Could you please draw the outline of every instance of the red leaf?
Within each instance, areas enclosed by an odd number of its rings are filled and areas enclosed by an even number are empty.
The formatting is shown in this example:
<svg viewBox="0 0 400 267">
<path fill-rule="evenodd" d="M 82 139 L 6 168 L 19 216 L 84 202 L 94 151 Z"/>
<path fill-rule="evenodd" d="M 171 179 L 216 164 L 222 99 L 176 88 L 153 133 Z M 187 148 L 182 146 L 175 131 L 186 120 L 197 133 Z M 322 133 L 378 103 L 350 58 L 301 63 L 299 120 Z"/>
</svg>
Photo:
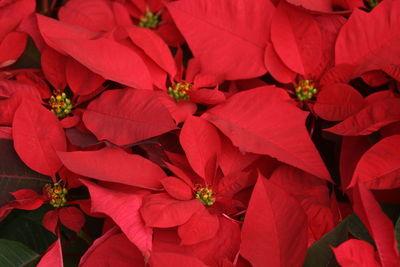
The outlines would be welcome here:
<svg viewBox="0 0 400 267">
<path fill-rule="evenodd" d="M 83 1 L 75 0 L 71 0 L 61 7 L 58 13 L 58 18 L 62 21 L 70 24 L 77 25 L 95 32 L 104 32 L 111 31 L 115 25 L 113 13 L 109 4 L 107 1 L 89 0 Z"/>
<path fill-rule="evenodd" d="M 112 40 L 104 38 L 88 39 L 94 37 L 92 33 L 79 27 L 70 25 L 44 17 L 38 15 L 38 21 L 41 32 L 47 44 L 57 50 L 69 55 L 92 71 L 100 75 L 106 79 L 112 80 L 132 87 L 144 89 L 152 89 L 152 81 L 147 67 L 140 56 L 127 47 Z M 67 32 L 68 36 L 62 36 L 63 32 Z"/>
<path fill-rule="evenodd" d="M 312 11 L 327 12 L 331 12 L 333 11 L 332 6 L 332 1 L 330 0 L 288 0 L 287 2 L 292 4 L 296 6 L 300 6 L 304 8 Z"/>
<path fill-rule="evenodd" d="M 367 71 L 379 69 L 393 65 L 398 65 L 400 61 L 400 52 L 399 45 L 400 39 L 399 35 L 400 21 L 400 2 L 396 1 L 385 1 L 374 8 L 372 12 L 367 13 L 358 9 L 354 10 L 348 21 L 342 28 L 338 36 L 336 43 L 336 64 L 354 64 L 358 65 L 358 73 L 360 74 Z"/>
<path fill-rule="evenodd" d="M 162 134 L 175 129 L 175 125 L 168 111 L 158 100 L 152 91 L 132 89 L 114 90 L 103 92 L 101 96 L 90 103 L 83 115 L 83 120 L 87 128 L 94 133 L 99 140 L 108 140 L 118 145 L 123 145 L 130 144 Z"/>
<path fill-rule="evenodd" d="M 345 119 L 361 110 L 364 107 L 365 103 L 364 99 L 361 94 L 348 84 L 340 83 L 326 85 L 317 96 L 317 100 L 313 108 L 316 114 L 325 120 L 334 121 L 344 120 Z"/>
<path fill-rule="evenodd" d="M 396 98 L 387 98 L 371 103 L 363 109 L 357 113 L 349 117 L 342 122 L 332 127 L 325 130 L 336 134 L 346 136 L 367 135 L 372 133 L 389 124 L 400 120 L 400 111 L 399 107 L 400 103 L 400 99 Z"/>
<path fill-rule="evenodd" d="M 37 267 L 47 267 L 52 266 L 63 267 L 63 260 L 61 242 L 60 238 L 58 238 L 56 242 L 55 242 L 50 246 L 46 252 L 46 253 L 42 258 L 38 264 Z"/>
<path fill-rule="evenodd" d="M 82 257 L 78 266 L 87 267 L 109 266 L 128 267 L 145 267 L 145 262 L 139 250 L 128 240 L 124 234 L 120 233 L 115 233 L 115 228 L 109 231 L 105 234 L 99 238 L 95 240 L 91 247 L 90 247 Z"/>
<path fill-rule="evenodd" d="M 163 186 L 168 193 L 169 194 L 173 197 L 179 200 L 189 200 L 193 198 L 193 194 L 192 189 L 190 186 L 180 179 L 173 177 L 168 177 L 160 180 Z"/>
<path fill-rule="evenodd" d="M 330 177 L 328 172 L 305 127 L 305 120 L 308 114 L 298 109 L 291 100 L 285 91 L 272 86 L 266 86 L 238 93 L 231 97 L 226 102 L 211 109 L 202 116 L 210 121 L 215 125 L 226 135 L 230 138 L 234 145 L 239 147 L 242 151 L 269 155 L 321 178 L 330 181 Z"/>
<path fill-rule="evenodd" d="M 381 263 L 383 267 L 396 267 L 400 265 L 400 262 L 396 248 L 396 242 L 394 236 L 394 228 L 391 221 L 381 209 L 380 205 L 375 199 L 373 195 L 360 180 L 353 190 L 353 207 L 355 212 L 367 228 L 374 240 L 376 245 Z"/>
<path fill-rule="evenodd" d="M 206 177 L 207 167 L 213 159 L 219 156 L 221 147 L 220 140 L 217 130 L 207 121 L 199 117 L 190 116 L 186 121 L 180 134 L 180 141 L 189 162 L 194 171 L 200 176 L 207 179 L 208 178 L 212 179 L 215 177 Z M 216 166 L 209 166 L 215 171 Z"/>
<path fill-rule="evenodd" d="M 207 209 L 202 209 L 197 212 L 183 225 L 179 226 L 178 230 L 178 234 L 181 239 L 181 245 L 190 245 L 199 243 L 210 239 L 214 237 L 219 229 L 220 225 L 219 220 L 216 214 L 211 214 Z"/>
<path fill-rule="evenodd" d="M 65 167 L 78 174 L 100 180 L 105 181 L 152 189 L 159 189 L 161 186 L 160 180 L 166 176 L 162 169 L 152 162 L 138 155 L 130 154 L 119 148 L 115 147 L 107 147 L 100 150 L 92 151 L 59 152 L 58 154 Z"/>
<path fill-rule="evenodd" d="M 349 239 L 336 248 L 332 248 L 338 262 L 341 266 L 352 267 L 380 267 L 381 265 L 376 261 L 374 247 L 366 241 L 354 239 Z"/>
<path fill-rule="evenodd" d="M 261 266 L 296 266 L 301 266 L 304 260 L 307 249 L 307 229 L 306 216 L 298 202 L 278 187 L 264 178 L 260 174 L 250 200 L 242 230 L 242 241 L 240 249 L 241 255 L 251 262 L 252 266 L 256 267 Z"/>
<path fill-rule="evenodd" d="M 56 229 L 58 222 L 59 217 L 58 215 L 58 211 L 56 208 L 55 210 L 51 210 L 45 213 L 45 214 L 42 219 L 42 225 L 48 230 L 56 234 Z"/>
<path fill-rule="evenodd" d="M 363 154 L 356 167 L 354 173 L 350 186 L 354 186 L 358 180 L 361 180 L 366 187 L 372 189 L 392 189 L 400 187 L 399 175 L 400 173 L 400 153 L 399 149 L 400 145 L 400 135 L 394 135 L 383 139 L 370 148 L 370 149 Z"/>
<path fill-rule="evenodd" d="M 24 51 L 26 46 L 27 40 L 27 34 L 19 32 L 11 32 L 1 41 L 0 46 L 0 68 L 8 66 L 16 62 L 17 60 L 21 55 Z"/>
<path fill-rule="evenodd" d="M 149 256 L 152 249 L 152 229 L 144 225 L 144 224 L 139 213 L 139 208 L 141 207 L 143 195 L 112 190 L 102 187 L 90 182 L 81 180 L 88 188 L 91 196 L 92 208 L 91 212 L 100 212 L 106 214 L 111 217 L 114 221 L 121 229 L 132 243 L 136 245 L 145 256 Z"/>
<path fill-rule="evenodd" d="M 195 267 L 205 267 L 209 266 L 205 264 L 195 257 L 183 254 L 171 252 L 155 252 L 157 253 L 153 253 L 150 259 L 151 266 L 154 267 L 176 266 Z"/>
<path fill-rule="evenodd" d="M 27 166 L 40 173 L 54 177 L 56 173 L 62 165 L 61 161 L 58 158 L 56 151 L 66 151 L 66 145 L 65 134 L 56 116 L 50 111 L 38 104 L 24 100 L 16 111 L 14 116 L 13 125 L 13 133 L 14 147 L 17 153 Z"/>
<path fill-rule="evenodd" d="M 66 73 L 65 75 L 67 57 L 62 55 L 53 49 L 51 48 L 46 48 L 41 55 L 41 66 L 44 74 L 46 78 L 56 90 L 63 91 L 66 86 Z"/>
<path fill-rule="evenodd" d="M 296 73 L 294 72 L 285 65 L 277 54 L 272 44 L 269 44 L 266 49 L 264 57 L 265 65 L 269 73 L 278 81 L 282 83 L 288 83 L 293 82 L 296 76 Z"/>
<path fill-rule="evenodd" d="M 85 218 L 83 214 L 78 208 L 74 207 L 64 207 L 60 209 L 59 210 L 59 218 L 62 224 L 71 230 L 77 232 L 82 228 L 85 222 Z"/>
<path fill-rule="evenodd" d="M 173 57 L 168 46 L 155 32 L 150 30 L 150 29 L 138 27 L 130 27 L 126 29 L 130 38 L 134 44 L 141 48 L 145 53 L 148 56 L 172 77 L 175 77 L 177 71 L 175 62 Z"/>
<path fill-rule="evenodd" d="M 78 62 L 72 58 L 69 57 L 67 61 L 66 68 L 66 78 L 69 85 L 74 94 L 81 95 L 87 95 L 92 93 L 101 86 L 101 84 L 105 81 L 104 78 L 95 73 L 94 73 Z"/>
<path fill-rule="evenodd" d="M 179 29 L 185 37 L 195 57 L 200 60 L 202 73 L 213 74 L 223 79 L 240 79 L 251 78 L 259 76 L 266 72 L 264 65 L 263 58 L 265 46 L 269 35 L 268 26 L 274 10 L 273 5 L 268 1 L 238 1 L 234 2 L 225 0 L 213 0 L 195 1 L 185 0 L 168 4 L 168 9 Z"/>
<path fill-rule="evenodd" d="M 320 63 L 322 55 L 322 41 L 321 32 L 316 22 L 312 16 L 299 9 L 293 7 L 283 1 L 281 1 L 275 13 L 271 23 L 271 40 L 276 52 L 279 56 L 285 65 L 295 72 L 306 75 L 312 72 Z"/>
<path fill-rule="evenodd" d="M 172 198 L 166 193 L 162 193 L 160 194 L 153 194 L 144 198 L 142 206 L 140 210 L 142 217 L 146 224 L 146 226 L 154 227 L 165 228 L 173 227 L 181 225 L 185 223 L 191 218 L 193 214 L 202 209 L 205 209 L 198 199 L 194 199 L 186 201 L 176 200 Z"/>
</svg>

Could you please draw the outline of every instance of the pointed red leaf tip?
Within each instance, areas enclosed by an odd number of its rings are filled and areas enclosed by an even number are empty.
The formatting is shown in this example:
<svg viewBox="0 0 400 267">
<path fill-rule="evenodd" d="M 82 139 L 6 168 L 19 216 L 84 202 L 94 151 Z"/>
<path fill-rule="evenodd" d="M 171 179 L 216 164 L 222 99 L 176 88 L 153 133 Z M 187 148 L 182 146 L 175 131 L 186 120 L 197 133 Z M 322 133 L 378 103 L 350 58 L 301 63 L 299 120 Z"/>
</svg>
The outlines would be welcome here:
<svg viewBox="0 0 400 267">
<path fill-rule="evenodd" d="M 64 207 L 60 209 L 59 210 L 59 217 L 62 224 L 71 230 L 77 232 L 82 228 L 85 222 L 85 218 L 83 214 L 78 208 L 74 207 Z"/>
<path fill-rule="evenodd" d="M 68 24 L 39 15 L 37 15 L 38 23 L 41 33 L 47 44 L 56 50 L 65 54 L 69 55 L 89 69 L 107 79 L 115 81 L 125 85 L 143 89 L 152 89 L 152 80 L 147 67 L 140 56 L 127 47 L 113 40 L 101 37 L 96 39 L 91 39 L 98 35 L 78 26 Z"/>
<path fill-rule="evenodd" d="M 250 1 L 206 0 L 199 1 L 183 0 L 185 1 L 171 2 L 167 6 L 177 26 L 187 41 L 195 57 L 200 60 L 202 73 L 214 74 L 221 79 L 231 80 L 251 78 L 259 76 L 266 72 L 264 65 L 264 51 L 269 36 L 268 27 L 270 20 L 275 9 L 269 1 L 254 0 Z"/>
<path fill-rule="evenodd" d="M 59 210 L 58 209 L 54 209 L 47 212 L 45 214 L 42 219 L 42 224 L 47 230 L 53 232 L 55 235 L 56 233 L 56 229 L 58 222 L 59 218 L 58 213 Z"/>
<path fill-rule="evenodd" d="M 193 199 L 193 192 L 191 187 L 182 180 L 174 177 L 168 177 L 160 180 L 164 188 L 168 193 L 170 195 L 176 199 L 181 200 L 188 200 Z"/>
<path fill-rule="evenodd" d="M 145 53 L 148 56 L 160 67 L 170 75 L 170 77 L 175 77 L 177 71 L 175 62 L 171 52 L 168 46 L 161 37 L 151 30 L 146 28 L 136 27 L 130 27 L 126 29 L 130 38 L 134 44 L 141 48 Z"/>
<path fill-rule="evenodd" d="M 198 199 L 194 199 L 186 201 L 177 200 L 172 198 L 166 193 L 162 193 L 158 194 L 155 194 L 148 196 L 143 199 L 143 204 L 140 210 L 141 215 L 147 226 L 152 227 L 166 228 L 173 227 L 181 225 L 185 223 L 191 218 L 193 214 L 202 209 L 204 209 L 204 207 Z"/>
<path fill-rule="evenodd" d="M 102 236 L 94 241 L 92 245 L 86 252 L 82 257 L 78 266 L 85 267 L 111 266 L 126 267 L 145 267 L 146 265 L 142 255 L 135 245 L 134 245 L 128 240 L 124 234 L 116 232 L 115 228 L 110 230 Z"/>
<path fill-rule="evenodd" d="M 55 114 L 45 108 L 38 103 L 30 102 L 27 100 L 23 100 L 15 113 L 12 127 L 12 131 L 14 143 L 14 147 L 21 160 L 30 168 L 40 173 L 54 177 L 56 173 L 62 165 L 61 161 L 58 158 L 56 151 L 66 151 L 66 143 L 65 134 Z"/>
<path fill-rule="evenodd" d="M 274 266 L 278 267 L 285 266 L 302 266 L 307 250 L 307 218 L 302 208 L 298 202 L 279 187 L 268 181 L 266 178 L 259 174 L 258 180 L 254 188 L 249 204 L 242 229 L 241 239 L 240 254 L 249 261 L 255 267 Z"/>
<path fill-rule="evenodd" d="M 167 252 L 156 252 L 154 253 L 153 253 L 150 259 L 150 265 L 153 267 L 177 266 L 194 267 L 205 267 L 209 266 L 205 264 L 197 258 L 193 256 L 181 253 Z"/>
<path fill-rule="evenodd" d="M 289 83 L 295 80 L 296 74 L 295 72 L 290 69 L 285 65 L 277 54 L 272 44 L 269 44 L 266 49 L 265 51 L 264 58 L 265 65 L 270 74 L 278 81 L 282 83 Z"/>
<path fill-rule="evenodd" d="M 82 183 L 89 189 L 92 207 L 91 212 L 98 212 L 103 213 L 111 217 L 124 233 L 131 242 L 136 245 L 138 249 L 142 252 L 144 256 L 149 257 L 152 249 L 152 229 L 144 225 L 144 224 L 139 213 L 139 208 L 141 207 L 143 195 L 139 194 L 116 191 L 102 187 L 90 182 L 82 180 Z"/>
<path fill-rule="evenodd" d="M 367 228 L 374 240 L 377 248 L 380 261 L 383 267 L 396 267 L 400 266 L 400 262 L 397 251 L 393 225 L 391 221 L 385 214 L 371 192 L 366 188 L 362 181 L 359 181 L 353 191 L 353 209 Z"/>
<path fill-rule="evenodd" d="M 75 173 L 98 180 L 124 184 L 139 187 L 151 189 L 160 189 L 161 185 L 160 180 L 166 176 L 162 169 L 157 165 L 149 160 L 138 155 L 129 154 L 120 148 L 114 147 L 107 147 L 100 150 L 92 151 L 59 152 L 58 155 L 65 167 Z"/>
<path fill-rule="evenodd" d="M 23 52 L 24 52 L 28 38 L 28 36 L 26 33 L 16 32 L 11 32 L 1 41 L 0 46 L 0 68 L 8 66 L 16 62 Z"/>
<path fill-rule="evenodd" d="M 61 242 L 60 238 L 58 238 L 48 249 L 38 264 L 37 267 L 47 267 L 52 266 L 63 267 L 63 260 Z"/>
<path fill-rule="evenodd" d="M 332 127 L 324 130 L 340 135 L 347 136 L 368 135 L 391 123 L 395 122 L 400 121 L 400 99 L 396 98 L 387 98 L 369 104 L 357 113 L 349 117 L 340 123 Z"/>
<path fill-rule="evenodd" d="M 220 139 L 218 132 L 215 127 L 203 118 L 191 116 L 186 121 L 182 128 L 179 139 L 183 149 L 191 166 L 196 173 L 203 178 L 213 179 L 215 177 L 206 177 L 206 173 L 214 173 L 217 166 L 214 161 L 219 158 L 221 147 Z M 207 167 L 213 170 L 206 170 Z"/>
<path fill-rule="evenodd" d="M 398 65 L 399 62 L 400 48 L 398 44 L 400 40 L 399 34 L 400 22 L 400 1 L 384 1 L 375 8 L 369 14 L 356 8 L 347 22 L 342 28 L 337 38 L 335 51 L 336 59 L 336 65 L 343 64 L 354 64 L 358 66 L 358 75 L 368 71 L 380 69 L 394 65 Z"/>
<path fill-rule="evenodd" d="M 356 113 L 360 111 L 364 107 L 365 103 L 363 96 L 356 90 L 351 86 L 347 84 L 342 83 L 333 84 L 324 86 L 317 96 L 317 100 L 313 108 L 314 112 L 320 117 L 326 120 L 333 121 L 338 121 L 343 120 Z"/>
<path fill-rule="evenodd" d="M 301 169 L 325 180 L 331 181 L 330 176 L 305 127 L 305 121 L 308 113 L 300 110 L 295 105 L 284 90 L 271 86 L 266 86 L 237 93 L 230 98 L 225 102 L 211 109 L 202 116 L 211 122 L 219 128 L 225 135 L 229 137 L 235 146 L 239 147 L 241 151 L 250 152 L 260 154 L 266 154 L 276 158 L 281 161 Z"/>
<path fill-rule="evenodd" d="M 376 261 L 374 247 L 369 243 L 365 241 L 361 240 L 353 239 L 349 239 L 336 248 L 332 247 L 332 249 L 335 255 L 336 259 L 341 266 L 350 267 L 380 267 L 381 265 Z"/>
<path fill-rule="evenodd" d="M 320 28 L 318 26 L 312 15 L 308 14 L 301 10 L 290 5 L 284 1 L 280 1 L 271 23 L 271 40 L 276 52 L 286 66 L 295 72 L 305 75 L 309 74 L 319 65 L 322 58 L 322 40 Z"/>
<path fill-rule="evenodd" d="M 134 89 L 122 89 L 120 90 L 114 90 L 103 92 L 101 96 L 91 102 L 87 108 L 83 115 L 83 121 L 88 129 L 95 134 L 99 140 L 107 140 L 118 145 L 127 145 L 165 133 L 176 128 L 175 124 L 169 112 L 159 101 L 153 91 Z"/>
<path fill-rule="evenodd" d="M 366 187 L 372 189 L 394 189 L 400 187 L 399 175 L 400 173 L 400 153 L 399 149 L 400 145 L 400 135 L 394 135 L 389 137 L 382 139 L 368 150 L 364 154 L 359 161 L 355 169 L 354 174 L 350 186 L 354 186 L 358 180 L 362 180 Z"/>
</svg>

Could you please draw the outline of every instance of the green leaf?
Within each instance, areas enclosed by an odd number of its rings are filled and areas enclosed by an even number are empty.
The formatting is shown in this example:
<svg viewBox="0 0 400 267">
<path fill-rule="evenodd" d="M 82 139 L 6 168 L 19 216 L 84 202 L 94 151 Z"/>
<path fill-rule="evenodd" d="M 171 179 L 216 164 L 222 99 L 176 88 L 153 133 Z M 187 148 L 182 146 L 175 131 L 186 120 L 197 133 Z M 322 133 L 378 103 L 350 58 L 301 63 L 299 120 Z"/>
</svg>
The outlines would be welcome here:
<svg viewBox="0 0 400 267">
<path fill-rule="evenodd" d="M 324 235 L 321 239 L 317 241 L 308 249 L 305 262 L 304 261 L 303 267 L 328 266 L 339 266 L 334 256 L 330 246 L 337 246 L 343 242 L 348 239 L 348 227 L 349 221 L 353 215 L 347 217 L 338 225 L 332 230 L 328 233 Z"/>
<path fill-rule="evenodd" d="M 348 222 L 348 227 L 349 233 L 355 237 L 356 238 L 368 242 L 375 247 L 375 243 L 374 243 L 373 239 L 369 233 L 367 229 L 356 214 L 352 214 L 351 217 Z"/>
<path fill-rule="evenodd" d="M 4 139 L 0 139 L 0 206 L 2 206 L 8 202 L 8 200 L 13 199 L 9 193 L 21 189 L 31 189 L 35 190 L 40 191 L 44 184 L 51 182 L 51 178 L 35 172 L 26 166 L 20 159 L 16 153 L 14 149 L 12 141 Z"/>
<path fill-rule="evenodd" d="M 397 247 L 400 252 L 400 217 L 399 217 L 396 223 L 395 228 L 395 235 L 397 242 Z"/>
<path fill-rule="evenodd" d="M 0 266 L 5 267 L 9 267 L 26 266 L 37 260 L 41 256 L 24 245 L 18 242 L 4 239 L 0 239 Z"/>
<path fill-rule="evenodd" d="M 14 210 L 4 221 L 0 223 L 0 238 L 16 241 L 21 243 L 25 245 L 37 253 L 44 254 L 47 249 L 51 244 L 55 242 L 56 236 L 52 233 L 47 230 L 42 226 L 40 221 L 36 222 L 28 217 L 30 213 L 37 213 L 36 211 L 28 213 L 24 211 L 20 211 Z"/>
</svg>

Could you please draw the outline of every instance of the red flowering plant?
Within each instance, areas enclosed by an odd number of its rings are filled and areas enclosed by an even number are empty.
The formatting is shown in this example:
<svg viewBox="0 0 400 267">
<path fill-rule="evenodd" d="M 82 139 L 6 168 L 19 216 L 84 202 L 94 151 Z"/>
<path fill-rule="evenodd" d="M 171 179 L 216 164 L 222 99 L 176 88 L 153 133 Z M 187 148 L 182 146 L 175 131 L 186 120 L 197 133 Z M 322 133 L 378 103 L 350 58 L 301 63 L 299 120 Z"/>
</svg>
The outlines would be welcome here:
<svg viewBox="0 0 400 267">
<path fill-rule="evenodd" d="M 400 0 L 295 1 L 291 0 L 86 0 L 0 0 L 0 266 L 172 266 L 176 267 L 235 266 L 400 266 L 399 248 L 400 240 L 400 126 Z"/>
</svg>

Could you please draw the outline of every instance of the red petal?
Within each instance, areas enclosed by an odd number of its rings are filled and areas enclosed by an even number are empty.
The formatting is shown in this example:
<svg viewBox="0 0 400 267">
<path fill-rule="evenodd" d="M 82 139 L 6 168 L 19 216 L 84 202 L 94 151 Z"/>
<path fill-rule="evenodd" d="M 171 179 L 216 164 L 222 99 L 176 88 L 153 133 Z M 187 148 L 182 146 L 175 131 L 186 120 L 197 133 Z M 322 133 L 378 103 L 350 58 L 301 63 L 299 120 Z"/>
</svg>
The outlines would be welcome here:
<svg viewBox="0 0 400 267">
<path fill-rule="evenodd" d="M 358 180 L 362 180 L 364 185 L 371 189 L 392 189 L 400 187 L 400 182 L 399 178 L 400 170 L 400 153 L 399 149 L 400 145 L 400 135 L 394 135 L 383 139 L 366 151 L 359 161 L 355 169 L 352 181 L 350 186 L 354 186 Z"/>
<path fill-rule="evenodd" d="M 0 68 L 8 66 L 16 62 L 17 59 L 21 56 L 25 49 L 27 41 L 27 34 L 18 32 L 11 32 L 1 41 L 0 46 Z"/>
<path fill-rule="evenodd" d="M 185 224 L 179 226 L 178 230 L 178 234 L 181 239 L 181 245 L 190 245 L 199 243 L 203 241 L 209 240 L 215 236 L 220 227 L 219 222 L 217 215 L 210 213 L 207 209 L 202 209 L 194 214 Z"/>
<path fill-rule="evenodd" d="M 44 74 L 46 78 L 56 90 L 63 91 L 66 86 L 66 73 L 65 75 L 67 57 L 62 55 L 53 49 L 51 48 L 47 48 L 42 52 L 41 59 L 41 64 Z"/>
<path fill-rule="evenodd" d="M 152 91 L 144 90 L 125 89 L 123 90 L 113 90 L 104 92 L 100 97 L 92 101 L 89 105 L 83 116 L 83 120 L 87 128 L 95 134 L 99 140 L 108 140 L 118 145 L 122 145 L 131 144 L 149 138 L 156 136 L 175 129 L 175 125 L 168 111 L 157 99 Z"/>
<path fill-rule="evenodd" d="M 65 134 L 57 118 L 54 114 L 38 104 L 26 101 L 23 101 L 15 113 L 13 123 L 13 133 L 14 147 L 19 156 L 28 167 L 40 173 L 54 177 L 56 173 L 62 165 L 61 161 L 58 158 L 56 151 L 66 151 L 66 145 Z M 42 126 L 46 124 L 46 128 Z"/>
<path fill-rule="evenodd" d="M 192 189 L 190 186 L 180 179 L 173 177 L 168 177 L 160 180 L 165 190 L 173 197 L 179 200 L 189 200 L 193 199 L 193 194 Z"/>
<path fill-rule="evenodd" d="M 338 262 L 341 266 L 352 267 L 380 267 L 381 265 L 376 261 L 374 247 L 366 241 L 354 239 L 349 239 L 336 248 L 332 248 Z"/>
<path fill-rule="evenodd" d="M 288 83 L 293 82 L 296 76 L 296 73 L 290 69 L 285 65 L 277 54 L 272 44 L 269 44 L 266 49 L 264 57 L 265 65 L 270 74 L 278 81 L 282 83 Z"/>
<path fill-rule="evenodd" d="M 102 236 L 94 241 L 92 245 L 86 252 L 82 257 L 78 266 L 87 267 L 111 266 L 126 267 L 145 267 L 145 262 L 143 257 L 138 249 L 128 240 L 124 234 L 120 233 L 115 233 L 115 227 Z"/>
<path fill-rule="evenodd" d="M 219 135 L 216 129 L 207 121 L 201 118 L 192 116 L 187 119 L 180 134 L 180 142 L 185 152 L 189 162 L 195 172 L 200 176 L 207 179 L 212 179 L 215 177 L 206 177 L 206 167 L 214 158 L 219 156 L 221 147 Z M 217 166 L 209 166 L 214 169 L 209 172 L 214 173 Z"/>
<path fill-rule="evenodd" d="M 69 85 L 74 94 L 81 95 L 87 95 L 92 93 L 101 86 L 101 85 L 105 80 L 104 78 L 95 73 L 94 73 L 78 62 L 72 58 L 69 57 L 67 62 L 66 69 L 66 78 Z"/>
<path fill-rule="evenodd" d="M 374 198 L 373 194 L 367 189 L 363 183 L 359 181 L 353 192 L 353 207 L 355 212 L 367 228 L 374 240 L 376 245 L 381 263 L 383 267 L 395 267 L 400 265 L 400 262 L 396 248 L 396 243 L 394 235 L 394 228 L 391 221 L 381 209 L 380 205 Z"/>
<path fill-rule="evenodd" d="M 143 204 L 140 210 L 142 216 L 147 226 L 153 227 L 166 228 L 173 227 L 181 225 L 185 223 L 190 219 L 193 214 L 205 207 L 196 199 L 186 201 L 176 200 L 170 197 L 168 194 L 163 193 L 161 194 L 155 194 L 145 197 L 143 201 Z"/>
<path fill-rule="evenodd" d="M 59 237 L 56 242 L 51 245 L 46 252 L 46 253 L 42 258 L 38 264 L 37 267 L 47 267 L 52 266 L 63 267 L 63 257 L 62 252 L 61 241 Z"/>
<path fill-rule="evenodd" d="M 51 210 L 46 213 L 43 217 L 42 222 L 43 226 L 48 230 L 54 233 L 55 235 L 55 231 L 58 223 L 58 210 L 54 209 L 56 210 Z"/>
<path fill-rule="evenodd" d="M 319 93 L 317 97 L 317 101 L 313 107 L 314 110 L 317 115 L 325 120 L 334 121 L 344 120 L 350 116 L 355 114 L 359 111 L 364 107 L 365 103 L 364 99 L 361 94 L 348 84 L 339 83 L 335 84 L 331 84 L 324 87 Z"/>
<path fill-rule="evenodd" d="M 299 168 L 316 176 L 330 181 L 330 177 L 328 172 L 305 127 L 305 120 L 308 114 L 298 109 L 291 101 L 285 91 L 272 86 L 262 87 L 238 93 L 230 98 L 224 103 L 219 105 L 205 113 L 203 117 L 215 124 L 221 131 L 231 139 L 234 145 L 239 147 L 243 151 L 261 154 L 266 154 L 276 158 L 281 161 Z"/>
<path fill-rule="evenodd" d="M 160 180 L 166 176 L 162 169 L 152 162 L 140 156 L 126 153 L 124 150 L 114 147 L 107 147 L 100 150 L 94 151 L 86 151 L 62 152 L 58 154 L 64 165 L 70 170 L 78 174 L 104 181 L 119 183 L 135 186 L 153 189 L 161 188 Z"/>
<path fill-rule="evenodd" d="M 142 203 L 142 195 L 131 193 L 120 192 L 108 189 L 87 181 L 82 181 L 88 188 L 90 193 L 92 204 L 92 212 L 100 212 L 106 214 L 111 217 L 114 221 L 121 229 L 132 243 L 134 243 L 145 256 L 149 256 L 152 249 L 152 229 L 145 226 L 139 213 L 139 209 Z"/>
<path fill-rule="evenodd" d="M 393 55 L 399 55 L 400 52 L 398 43 L 400 42 L 398 31 L 400 27 L 400 3 L 396 1 L 386 1 L 375 8 L 369 13 L 356 9 L 352 14 L 347 22 L 342 28 L 336 42 L 336 64 L 355 64 L 359 66 L 358 73 L 362 73 L 371 70 L 381 69 L 386 66 L 395 65 L 399 64 L 399 57 Z"/>
<path fill-rule="evenodd" d="M 60 209 L 59 210 L 59 218 L 62 224 L 71 230 L 77 232 L 82 228 L 85 222 L 85 218 L 83 214 L 78 208 L 74 207 L 64 207 Z"/>
<path fill-rule="evenodd" d="M 400 111 L 399 107 L 400 103 L 400 99 L 396 98 L 388 98 L 370 104 L 360 111 L 342 122 L 332 127 L 324 130 L 337 134 L 345 136 L 366 135 L 370 134 L 389 124 L 400 120 Z"/>
<path fill-rule="evenodd" d="M 264 178 L 260 174 L 258 180 L 251 197 L 242 230 L 242 241 L 240 251 L 241 255 L 252 263 L 253 267 L 264 266 L 301 266 L 304 260 L 307 249 L 307 231 L 306 216 L 298 202 L 278 187 Z"/>
<path fill-rule="evenodd" d="M 277 53 L 285 65 L 295 72 L 306 75 L 312 72 L 320 63 L 322 55 L 322 41 L 321 32 L 313 16 L 291 6 L 285 2 L 281 1 L 274 15 L 271 25 L 271 40 Z"/>
<path fill-rule="evenodd" d="M 138 27 L 128 27 L 127 30 L 129 37 L 133 43 L 143 50 L 147 56 L 148 56 L 172 77 L 175 77 L 177 71 L 175 62 L 173 57 L 168 46 L 155 32 L 150 30 L 150 29 Z"/>
<path fill-rule="evenodd" d="M 178 266 L 193 267 L 205 267 L 209 266 L 205 264 L 198 259 L 192 256 L 177 253 L 169 252 L 155 252 L 157 253 L 153 253 L 150 259 L 150 263 L 152 267 Z"/>
<path fill-rule="evenodd" d="M 273 5 L 268 1 L 247 1 L 245 5 L 240 2 L 233 2 L 222 0 L 206 0 L 201 2 L 186 0 L 168 4 L 168 9 L 179 29 L 185 37 L 195 57 L 200 60 L 202 72 L 215 75 L 224 79 L 240 79 L 251 78 L 259 76 L 266 72 L 263 61 L 264 48 L 266 44 L 269 34 L 268 29 L 269 22 L 274 10 Z"/>
</svg>

